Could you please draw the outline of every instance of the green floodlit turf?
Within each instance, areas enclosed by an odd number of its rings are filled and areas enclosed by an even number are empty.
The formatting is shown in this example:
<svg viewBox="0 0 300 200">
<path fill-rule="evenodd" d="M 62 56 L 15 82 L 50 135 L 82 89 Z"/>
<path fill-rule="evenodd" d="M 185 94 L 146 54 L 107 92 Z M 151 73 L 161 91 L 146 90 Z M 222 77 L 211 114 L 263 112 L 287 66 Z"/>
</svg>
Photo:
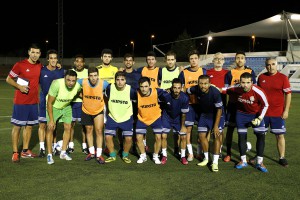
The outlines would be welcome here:
<svg viewBox="0 0 300 200">
<path fill-rule="evenodd" d="M 186 166 L 182 165 L 172 154 L 173 146 L 172 133 L 168 139 L 168 161 L 166 165 L 155 165 L 148 155 L 148 162 L 141 164 L 136 163 L 137 157 L 130 154 L 131 164 L 126 164 L 118 156 L 116 161 L 102 165 L 97 164 L 94 160 L 84 161 L 85 156 L 81 151 L 81 139 L 80 126 L 76 125 L 75 144 L 75 151 L 72 155 L 73 161 L 60 160 L 58 156 L 54 156 L 55 165 L 47 165 L 46 158 L 22 159 L 17 165 L 11 162 L 12 151 L 11 142 L 11 130 L 10 117 L 12 109 L 13 88 L 7 85 L 4 81 L 0 81 L 0 153 L 0 199 L 111 199 L 210 199 L 299 199 L 300 195 L 299 187 L 300 179 L 299 169 L 300 165 L 300 155 L 299 151 L 300 137 L 299 131 L 300 107 L 300 94 L 292 94 L 292 104 L 289 117 L 287 121 L 286 150 L 286 157 L 289 163 L 289 168 L 284 168 L 278 164 L 278 158 L 274 135 L 267 133 L 264 162 L 270 173 L 263 173 L 250 166 L 245 169 L 239 170 L 234 168 L 235 162 L 239 160 L 236 131 L 234 135 L 233 144 L 233 161 L 228 163 L 219 160 L 219 173 L 212 173 L 209 168 L 196 166 L 199 161 L 195 159 Z M 36 154 L 39 150 L 39 145 L 37 132 L 38 126 L 34 126 L 30 146 Z M 250 129 L 248 139 L 252 144 L 252 149 L 248 154 L 248 159 L 255 154 L 255 136 Z M 153 133 L 148 133 L 147 142 L 153 152 Z M 196 132 L 193 132 L 193 147 L 196 154 Z M 62 126 L 59 126 L 59 139 L 62 135 Z M 115 147 L 118 151 L 118 143 L 115 139 Z M 21 145 L 22 137 L 19 139 Z"/>
</svg>

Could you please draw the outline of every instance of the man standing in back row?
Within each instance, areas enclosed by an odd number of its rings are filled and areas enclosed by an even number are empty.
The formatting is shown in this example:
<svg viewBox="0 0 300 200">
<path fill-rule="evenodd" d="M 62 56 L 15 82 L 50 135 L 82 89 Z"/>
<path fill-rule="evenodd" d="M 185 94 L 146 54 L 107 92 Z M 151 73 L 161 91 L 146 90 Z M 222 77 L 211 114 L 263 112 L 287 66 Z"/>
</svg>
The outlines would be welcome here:
<svg viewBox="0 0 300 200">
<path fill-rule="evenodd" d="M 265 90 L 269 103 L 269 108 L 264 119 L 265 123 L 266 130 L 267 132 L 270 125 L 271 131 L 276 137 L 277 143 L 277 148 L 279 155 L 279 164 L 287 168 L 288 163 L 285 157 L 285 140 L 284 136 L 286 132 L 285 121 L 288 118 L 291 101 L 291 89 L 288 77 L 282 74 L 277 71 L 277 63 L 276 58 L 267 58 L 265 62 L 266 67 L 267 71 L 266 73 L 262 74 L 258 77 L 258 85 Z"/>
<path fill-rule="evenodd" d="M 83 98 L 78 95 L 71 103 L 72 111 L 72 117 L 71 132 L 70 141 L 68 147 L 68 153 L 73 153 L 74 151 L 74 135 L 76 122 L 80 123 L 81 129 L 80 127 L 82 138 L 82 152 L 86 154 L 86 155 L 89 153 L 87 148 L 86 135 L 86 131 L 85 126 L 81 124 L 82 108 L 82 99 Z M 78 53 L 75 57 L 74 66 L 76 66 L 72 69 L 77 73 L 77 79 L 89 78 L 88 77 L 88 71 L 85 67 L 85 59 L 83 55 Z"/>
<path fill-rule="evenodd" d="M 228 71 L 227 69 L 223 69 L 223 67 L 225 60 L 224 55 L 220 52 L 216 52 L 213 57 L 213 61 L 214 67 L 208 70 L 207 69 L 207 74 L 210 78 L 210 83 L 218 87 L 219 88 L 221 88 L 225 86 L 225 77 Z M 226 94 L 221 94 L 222 101 L 224 110 L 224 116 L 226 116 L 226 112 L 227 96 Z M 220 139 L 221 143 L 220 148 L 220 155 L 219 153 L 220 159 L 222 156 L 222 147 L 223 139 L 223 134 L 220 134 Z M 208 136 L 208 141 L 210 137 L 210 133 Z"/>
<path fill-rule="evenodd" d="M 11 70 L 6 80 L 7 83 L 15 88 L 14 102 L 13 109 L 13 113 L 11 119 L 11 124 L 13 124 L 12 135 L 12 147 L 13 149 L 12 162 L 19 162 L 18 144 L 20 135 L 21 128 L 24 127 L 23 132 L 23 149 L 21 153 L 21 158 L 33 158 L 38 156 L 29 150 L 30 138 L 31 140 L 32 127 L 38 123 L 38 99 L 39 81 L 40 73 L 42 66 L 39 60 L 41 53 L 40 48 L 35 44 L 33 44 L 29 47 L 28 52 L 29 58 L 16 63 Z"/>
<path fill-rule="evenodd" d="M 153 51 L 149 51 L 148 53 L 147 51 L 146 60 L 147 66 L 144 66 L 137 69 L 137 73 L 138 71 L 140 73 L 142 77 L 148 77 L 150 80 L 150 87 L 153 89 L 158 88 L 160 87 L 161 79 L 161 73 L 162 69 L 156 65 L 157 61 L 156 57 L 156 53 Z M 147 144 L 146 139 L 146 135 L 144 135 L 143 144 L 144 142 L 146 152 L 149 152 L 149 147 Z"/>
<path fill-rule="evenodd" d="M 115 79 L 115 75 L 118 70 L 118 68 L 112 65 L 111 66 L 111 62 L 113 58 L 113 53 L 111 49 L 103 49 L 101 53 L 101 58 L 102 64 L 96 67 L 99 71 L 99 78 L 108 82 L 109 83 L 114 83 Z"/>
<path fill-rule="evenodd" d="M 51 49 L 47 51 L 47 53 L 46 57 L 48 61 L 48 65 L 44 66 L 41 70 L 40 79 L 39 78 L 40 88 L 40 93 L 39 114 L 39 126 L 38 133 L 40 145 L 40 150 L 39 157 L 44 157 L 46 156 L 45 151 L 45 143 L 46 127 L 47 123 L 46 114 L 46 97 L 48 93 L 52 81 L 64 77 L 64 70 L 61 68 L 57 68 L 57 66 L 61 64 L 58 63 L 58 52 L 55 50 Z M 56 144 L 56 142 L 54 142 L 53 147 L 54 153 L 61 153 L 55 150 Z M 55 137 L 56 137 L 56 133 L 55 132 Z M 54 141 L 56 141 L 56 138 L 55 139 Z"/>
<path fill-rule="evenodd" d="M 226 140 L 227 155 L 223 158 L 224 162 L 229 162 L 231 159 L 231 150 L 233 137 L 233 133 L 236 126 L 237 101 L 238 97 L 233 94 L 229 96 L 228 101 L 226 108 L 227 112 L 226 113 L 226 121 L 227 125 Z M 245 65 L 246 63 L 246 56 L 245 52 L 241 51 L 237 51 L 235 57 L 235 61 L 236 67 L 228 72 L 225 77 L 225 85 L 226 87 L 236 85 L 240 83 L 240 78 L 241 74 L 247 72 L 251 74 L 253 84 L 256 84 L 256 76 L 254 71 L 250 68 Z"/>
<path fill-rule="evenodd" d="M 190 66 L 186 68 L 182 71 L 180 72 L 179 77 L 184 85 L 184 91 L 185 91 L 189 88 L 198 84 L 198 77 L 201 75 L 206 75 L 206 69 L 199 66 L 199 62 L 200 58 L 198 50 L 193 50 L 188 53 L 189 63 L 190 61 Z M 199 113 L 195 112 L 198 110 L 197 97 L 193 94 L 189 94 L 189 111 L 186 115 L 186 120 L 185 124 L 187 128 L 187 137 L 186 135 L 188 155 L 187 159 L 189 162 L 193 161 L 194 156 L 193 152 L 192 141 L 192 132 L 195 121 L 198 121 L 199 117 Z M 199 151 L 200 154 L 200 149 L 196 151 Z"/>
</svg>

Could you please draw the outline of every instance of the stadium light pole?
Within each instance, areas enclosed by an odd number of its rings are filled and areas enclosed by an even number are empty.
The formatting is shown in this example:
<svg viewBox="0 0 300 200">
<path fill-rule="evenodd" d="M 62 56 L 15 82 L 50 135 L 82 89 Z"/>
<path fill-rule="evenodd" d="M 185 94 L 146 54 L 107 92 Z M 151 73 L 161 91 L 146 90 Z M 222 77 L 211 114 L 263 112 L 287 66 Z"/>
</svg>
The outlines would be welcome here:
<svg viewBox="0 0 300 200">
<path fill-rule="evenodd" d="M 208 39 L 206 49 L 205 60 L 207 57 L 208 51 L 210 40 L 211 42 L 212 38 L 211 36 L 208 36 L 207 41 Z"/>
<path fill-rule="evenodd" d="M 46 54 L 48 50 L 48 45 L 49 41 L 47 39 L 45 42 L 46 50 Z"/>
<path fill-rule="evenodd" d="M 132 47 L 132 52 L 134 55 L 134 45 L 135 45 L 134 41 L 129 42 L 131 43 Z"/>
<path fill-rule="evenodd" d="M 251 39 L 252 37 L 252 52 L 256 51 L 255 50 L 255 35 L 252 35 Z"/>
<path fill-rule="evenodd" d="M 153 33 L 150 38 L 151 46 L 151 50 L 154 51 L 153 44 L 153 40 L 155 37 L 155 35 Z"/>
</svg>

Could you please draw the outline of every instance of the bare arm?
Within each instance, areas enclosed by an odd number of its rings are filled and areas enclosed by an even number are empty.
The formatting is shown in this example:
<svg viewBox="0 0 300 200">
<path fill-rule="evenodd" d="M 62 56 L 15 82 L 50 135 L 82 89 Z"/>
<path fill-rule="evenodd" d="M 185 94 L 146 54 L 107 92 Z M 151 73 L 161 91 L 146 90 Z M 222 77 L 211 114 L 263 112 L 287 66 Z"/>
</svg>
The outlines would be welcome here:
<svg viewBox="0 0 300 200">
<path fill-rule="evenodd" d="M 28 93 L 29 89 L 29 86 L 24 86 L 20 85 L 17 83 L 16 82 L 16 81 L 9 76 L 7 76 L 6 81 L 9 85 L 13 86 L 15 89 L 20 90 L 20 92 L 24 93 Z"/>
<path fill-rule="evenodd" d="M 50 95 L 48 95 L 47 106 L 47 113 L 48 111 L 49 121 L 47 123 L 48 128 L 52 130 L 56 129 L 55 128 L 56 123 L 54 122 L 53 113 L 53 105 L 55 101 L 56 97 L 54 97 Z"/>
<path fill-rule="evenodd" d="M 216 137 L 220 136 L 219 126 L 220 120 L 222 113 L 222 109 L 218 109 L 216 114 L 215 121 L 213 129 L 213 132 L 215 136 Z"/>
<path fill-rule="evenodd" d="M 291 93 L 290 93 L 286 95 L 285 98 L 285 108 L 283 113 L 281 117 L 283 118 L 281 119 L 287 119 L 288 118 L 289 110 L 291 102 Z"/>
<path fill-rule="evenodd" d="M 182 113 L 181 118 L 181 128 L 180 132 L 182 132 L 186 133 L 187 131 L 187 129 L 185 125 L 186 115 L 185 113 Z"/>
</svg>

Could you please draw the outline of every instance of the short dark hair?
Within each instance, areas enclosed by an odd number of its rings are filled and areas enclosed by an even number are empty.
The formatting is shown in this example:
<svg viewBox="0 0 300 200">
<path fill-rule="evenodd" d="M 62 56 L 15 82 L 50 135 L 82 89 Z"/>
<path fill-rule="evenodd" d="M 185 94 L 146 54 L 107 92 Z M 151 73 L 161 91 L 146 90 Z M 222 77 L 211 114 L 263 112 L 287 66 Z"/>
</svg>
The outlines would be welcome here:
<svg viewBox="0 0 300 200">
<path fill-rule="evenodd" d="M 151 82 L 149 77 L 146 77 L 144 76 L 140 78 L 138 82 L 139 85 L 145 82 L 148 82 L 150 87 L 151 83 Z"/>
<path fill-rule="evenodd" d="M 167 56 L 174 56 L 175 60 L 176 58 L 176 53 L 172 50 L 168 51 L 165 55 L 165 58 L 167 58 Z"/>
<path fill-rule="evenodd" d="M 200 79 L 201 80 L 205 80 L 206 78 L 210 83 L 210 76 L 206 75 L 200 75 L 198 78 L 198 83 Z"/>
<path fill-rule="evenodd" d="M 46 58 L 48 61 L 49 57 L 50 54 L 54 54 L 58 55 L 58 52 L 57 51 L 53 49 L 50 49 L 47 51 Z"/>
<path fill-rule="evenodd" d="M 126 53 L 123 58 L 124 58 L 124 60 L 129 57 L 132 57 L 133 61 L 134 61 L 135 58 L 133 54 L 129 53 Z"/>
<path fill-rule="evenodd" d="M 126 80 L 126 73 L 123 71 L 118 71 L 117 73 L 116 71 L 115 78 L 116 81 L 117 77 L 121 76 L 125 77 Z"/>
<path fill-rule="evenodd" d="M 97 72 L 97 76 L 99 74 L 99 70 L 95 67 L 89 67 L 88 70 L 88 75 L 91 73 Z"/>
<path fill-rule="evenodd" d="M 151 51 L 147 52 L 147 53 L 146 57 L 151 56 L 155 57 L 156 59 L 156 53 L 154 51 Z"/>
<path fill-rule="evenodd" d="M 190 58 L 190 56 L 196 54 L 198 57 L 200 55 L 199 51 L 196 49 L 192 50 L 188 53 L 188 58 Z"/>
<path fill-rule="evenodd" d="M 243 78 L 251 78 L 252 81 L 252 77 L 251 73 L 247 72 L 244 72 L 242 75 L 241 73 L 240 80 Z"/>
<path fill-rule="evenodd" d="M 75 56 L 75 60 L 78 58 L 82 58 L 84 62 L 85 60 L 85 59 L 83 55 L 84 54 L 76 54 Z"/>
<path fill-rule="evenodd" d="M 77 77 L 77 73 L 73 70 L 72 69 L 68 69 L 65 73 L 65 78 L 68 74 L 69 76 L 73 76 Z"/>
<path fill-rule="evenodd" d="M 235 57 L 239 54 L 241 54 L 245 56 L 246 56 L 245 52 L 243 51 L 237 51 Z"/>
<path fill-rule="evenodd" d="M 176 83 L 180 83 L 182 86 L 182 82 L 181 79 L 177 78 L 174 78 L 172 81 L 172 85 Z"/>
<path fill-rule="evenodd" d="M 113 51 L 110 49 L 107 48 L 103 49 L 101 53 L 101 57 L 105 54 L 111 54 L 109 55 L 113 56 Z"/>
<path fill-rule="evenodd" d="M 31 50 L 31 48 L 36 49 L 37 49 L 41 50 L 40 46 L 36 43 L 32 43 L 32 45 L 31 43 L 28 50 Z"/>
</svg>

